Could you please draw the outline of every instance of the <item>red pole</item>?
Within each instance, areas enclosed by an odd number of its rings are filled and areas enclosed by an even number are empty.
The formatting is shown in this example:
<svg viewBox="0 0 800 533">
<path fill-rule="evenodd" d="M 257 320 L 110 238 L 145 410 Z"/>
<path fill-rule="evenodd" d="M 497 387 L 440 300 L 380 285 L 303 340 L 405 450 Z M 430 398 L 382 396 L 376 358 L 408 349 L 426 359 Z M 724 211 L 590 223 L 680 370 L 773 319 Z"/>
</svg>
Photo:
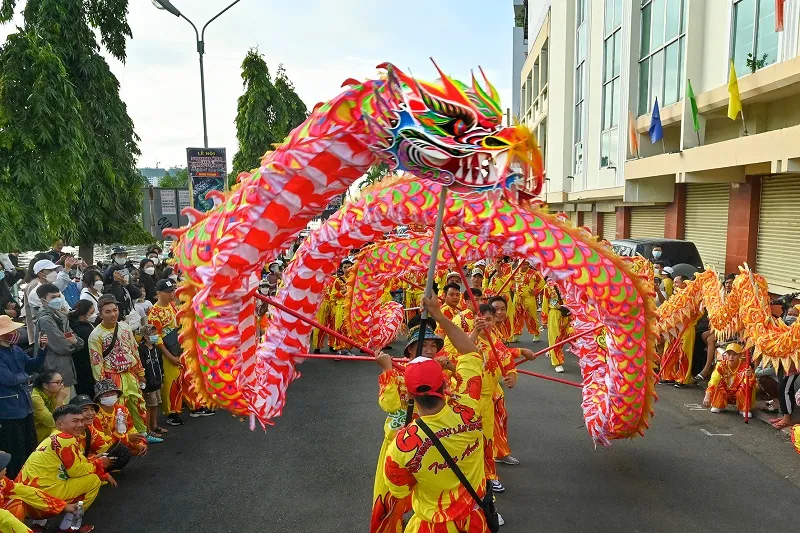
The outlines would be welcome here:
<svg viewBox="0 0 800 533">
<path fill-rule="evenodd" d="M 337 360 L 358 361 L 375 362 L 375 358 L 367 356 L 351 356 L 345 355 L 345 356 L 333 354 L 318 354 L 306 353 L 304 354 L 296 354 L 292 357 L 299 358 L 314 359 L 331 360 L 329 359 Z M 399 364 L 408 362 L 408 359 L 392 358 L 393 363 Z"/>
<path fill-rule="evenodd" d="M 480 308 L 477 302 L 467 279 L 462 265 L 457 255 L 450 239 L 446 231 L 442 231 L 442 236 L 450 253 L 452 258 L 456 264 L 457 270 L 465 286 L 469 298 L 476 310 Z M 487 332 L 487 333 L 492 355 L 501 371 L 505 378 L 506 372 L 496 351 L 491 332 L 492 331 Z"/>
<path fill-rule="evenodd" d="M 571 336 L 564 339 L 553 345 L 538 351 L 534 353 L 534 358 L 545 354 L 549 351 L 560 347 L 568 343 L 581 337 L 589 335 L 594 333 L 602 329 L 604 327 L 601 325 L 593 329 L 580 333 Z M 529 359 L 524 358 L 515 361 L 516 366 L 528 360 Z"/>
<path fill-rule="evenodd" d="M 746 381 L 745 390 L 746 394 L 745 401 L 745 407 L 744 422 L 749 425 L 749 417 L 751 405 L 751 396 L 752 392 L 751 389 L 750 378 L 746 375 L 747 370 L 751 370 L 751 350 L 747 350 L 747 369 L 744 377 Z"/>
<path fill-rule="evenodd" d="M 579 383 L 570 381 L 543 374 L 533 372 L 525 370 L 517 369 L 519 373 L 536 377 L 548 380 L 581 388 L 583 386 Z"/>
<path fill-rule="evenodd" d="M 508 285 L 513 279 L 518 270 L 520 269 L 523 263 L 524 262 L 520 262 L 518 266 L 514 268 L 514 269 L 509 277 L 504 283 L 498 291 L 497 294 L 498 296 L 501 295 Z"/>
</svg>

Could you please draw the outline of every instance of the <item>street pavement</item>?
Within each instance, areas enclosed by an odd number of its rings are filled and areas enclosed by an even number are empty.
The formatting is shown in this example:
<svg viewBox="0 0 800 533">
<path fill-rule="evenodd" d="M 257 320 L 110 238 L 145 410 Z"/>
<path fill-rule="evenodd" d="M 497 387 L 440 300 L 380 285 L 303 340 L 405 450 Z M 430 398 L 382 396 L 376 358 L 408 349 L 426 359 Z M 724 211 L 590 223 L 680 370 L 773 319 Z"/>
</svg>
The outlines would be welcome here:
<svg viewBox="0 0 800 533">
<path fill-rule="evenodd" d="M 595 449 L 583 425 L 579 389 L 521 374 L 517 387 L 508 393 L 510 446 L 520 466 L 497 466 L 508 491 L 498 496 L 498 508 L 506 520 L 503 533 L 552 532 L 641 532 L 789 530 L 795 501 L 800 494 L 800 461 L 786 436 L 756 419 L 746 425 L 736 412 L 713 414 L 699 406 L 703 391 L 660 386 L 655 416 L 645 438 L 614 442 L 611 447 Z M 378 366 L 370 363 L 309 360 L 301 365 L 302 377 L 291 385 L 284 414 L 269 429 L 250 432 L 246 421 L 223 412 L 211 418 L 187 419 L 184 427 L 171 428 L 165 443 L 151 446 L 148 456 L 134 459 L 117 478 L 120 488 L 104 487 L 85 519 L 101 532 L 195 533 L 368 532 L 373 482 L 384 417 L 376 402 Z M 575 357 L 568 356 L 564 379 L 581 380 Z M 539 372 L 555 375 L 545 357 L 524 366 Z M 525 342 L 525 346 L 540 348 L 545 344 Z M 393 354 L 399 354 L 401 344 L 396 342 Z"/>
</svg>

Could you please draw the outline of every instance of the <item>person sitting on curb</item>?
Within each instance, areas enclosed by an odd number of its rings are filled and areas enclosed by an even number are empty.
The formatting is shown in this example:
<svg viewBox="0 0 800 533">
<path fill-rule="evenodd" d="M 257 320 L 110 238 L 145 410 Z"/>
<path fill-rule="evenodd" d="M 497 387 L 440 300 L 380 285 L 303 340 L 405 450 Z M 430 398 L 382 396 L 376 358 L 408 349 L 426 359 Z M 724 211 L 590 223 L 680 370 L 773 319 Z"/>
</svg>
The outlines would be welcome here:
<svg viewBox="0 0 800 533">
<path fill-rule="evenodd" d="M 67 404 L 58 408 L 52 413 L 56 424 L 56 430 L 38 446 L 25 463 L 16 481 L 22 484 L 38 488 L 48 494 L 69 503 L 83 502 L 81 507 L 84 511 L 89 508 L 96 498 L 104 481 L 116 487 L 116 481 L 105 470 L 113 461 L 107 457 L 95 463 L 88 461 L 80 449 L 76 438 L 81 435 L 84 429 L 83 416 L 79 407 Z M 93 526 L 80 526 L 81 517 L 67 511 L 60 525 L 59 533 L 73 532 L 87 533 L 94 530 Z M 34 511 L 30 516 L 42 520 L 48 516 Z"/>
<path fill-rule="evenodd" d="M 731 343 L 726 346 L 721 362 L 717 363 L 710 379 L 703 402 L 704 406 L 711 407 L 711 413 L 722 413 L 728 405 L 735 404 L 740 414 L 751 418 L 753 414 L 745 413 L 746 409 L 753 405 L 755 400 L 755 380 L 753 371 L 747 363 L 746 359 L 742 356 L 743 348 L 741 344 Z M 751 396 L 748 403 L 748 390 Z"/>
<path fill-rule="evenodd" d="M 100 431 L 93 424 L 96 414 L 99 410 L 99 406 L 87 395 L 78 395 L 71 399 L 69 404 L 79 407 L 82 411 L 85 430 L 82 436 L 76 437 L 81 449 L 88 460 L 95 462 L 106 456 L 112 458 L 113 464 L 109 467 L 108 471 L 120 471 L 129 460 L 131 456 L 126 447 L 121 445 L 112 449 L 112 437 Z M 121 454 L 119 448 L 125 453 Z"/>
<path fill-rule="evenodd" d="M 95 386 L 95 396 L 94 401 L 99 405 L 99 409 L 94 418 L 93 425 L 97 430 L 111 437 L 113 444 L 120 443 L 127 447 L 133 456 L 141 456 L 147 453 L 147 443 L 145 437 L 135 428 L 131 415 L 126 406 L 122 404 L 120 400 L 122 392 L 112 380 L 105 379 L 97 382 Z"/>
</svg>

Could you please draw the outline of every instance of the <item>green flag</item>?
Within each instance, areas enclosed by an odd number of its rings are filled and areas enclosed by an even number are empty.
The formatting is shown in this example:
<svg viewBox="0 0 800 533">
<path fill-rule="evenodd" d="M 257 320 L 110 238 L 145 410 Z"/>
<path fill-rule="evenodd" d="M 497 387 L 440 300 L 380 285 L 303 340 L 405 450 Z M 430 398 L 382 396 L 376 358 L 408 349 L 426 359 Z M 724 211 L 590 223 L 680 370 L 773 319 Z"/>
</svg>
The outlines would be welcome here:
<svg viewBox="0 0 800 533">
<path fill-rule="evenodd" d="M 698 117 L 698 112 L 697 105 L 694 93 L 691 85 L 691 81 L 687 79 L 687 89 L 686 96 L 689 101 L 691 108 L 692 115 L 694 127 L 694 131 L 698 132 L 700 128 Z"/>
</svg>

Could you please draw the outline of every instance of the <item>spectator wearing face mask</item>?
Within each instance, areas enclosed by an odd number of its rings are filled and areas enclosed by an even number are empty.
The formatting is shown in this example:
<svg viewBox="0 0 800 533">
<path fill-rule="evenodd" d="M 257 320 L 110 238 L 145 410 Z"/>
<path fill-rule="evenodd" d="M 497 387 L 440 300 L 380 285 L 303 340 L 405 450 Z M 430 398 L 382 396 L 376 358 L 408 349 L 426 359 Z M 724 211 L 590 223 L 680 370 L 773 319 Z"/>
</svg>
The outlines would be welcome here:
<svg viewBox="0 0 800 533">
<path fill-rule="evenodd" d="M 81 291 L 80 300 L 84 300 L 90 302 L 94 305 L 94 312 L 90 317 L 89 321 L 93 323 L 97 317 L 98 300 L 103 293 L 104 285 L 102 275 L 99 271 L 91 269 L 85 272 L 83 278 L 83 287 Z"/>
<path fill-rule="evenodd" d="M 11 262 L 5 254 L 0 254 L 0 314 L 4 314 L 14 319 L 18 317 L 20 313 L 20 308 L 12 292 L 12 288 L 16 282 L 21 276 L 16 270 Z"/>
<path fill-rule="evenodd" d="M 49 346 L 44 368 L 57 372 L 62 376 L 64 387 L 70 390 L 68 399 L 75 395 L 76 372 L 73 357 L 74 352 L 84 346 L 84 340 L 77 336 L 71 329 L 67 315 L 62 311 L 65 302 L 58 288 L 51 284 L 42 284 L 37 289 L 37 293 L 41 299 L 43 305 L 36 315 L 36 333 L 41 332 L 47 335 Z"/>
<path fill-rule="evenodd" d="M 162 255 L 163 251 L 161 247 L 157 245 L 151 245 L 147 250 L 146 255 L 146 259 L 150 260 L 153 264 L 155 269 L 155 273 L 151 274 L 156 280 L 161 279 L 162 271 L 165 266 L 162 260 Z"/>
<path fill-rule="evenodd" d="M 153 258 L 147 257 L 141 261 L 139 267 L 139 280 L 144 288 L 144 298 L 151 303 L 155 301 L 156 295 L 155 286 L 158 279 L 156 276 L 157 275 L 157 271 Z"/>
<path fill-rule="evenodd" d="M 120 245 L 112 249 L 112 264 L 108 267 L 104 273 L 105 293 L 114 295 L 119 304 L 120 317 L 123 319 L 129 315 L 134 308 L 134 303 L 138 296 L 138 291 L 131 286 L 130 266 L 126 249 Z"/>
<path fill-rule="evenodd" d="M 672 266 L 670 262 L 664 258 L 663 253 L 663 248 L 659 245 L 655 245 L 653 248 L 651 253 L 653 262 L 660 262 L 663 266 L 667 266 L 671 267 Z"/>
<path fill-rule="evenodd" d="M 34 326 L 33 321 L 36 313 L 42 306 L 41 302 L 36 292 L 36 288 L 40 285 L 46 283 L 51 283 L 57 287 L 60 291 L 65 289 L 72 282 L 68 275 L 63 269 L 59 270 L 59 266 L 46 258 L 48 254 L 37 254 L 32 263 L 29 280 L 25 290 L 24 299 L 24 306 L 27 330 L 29 339 L 34 339 Z M 65 266 L 68 271 L 75 263 L 75 258 L 70 256 L 65 261 Z"/>
</svg>

